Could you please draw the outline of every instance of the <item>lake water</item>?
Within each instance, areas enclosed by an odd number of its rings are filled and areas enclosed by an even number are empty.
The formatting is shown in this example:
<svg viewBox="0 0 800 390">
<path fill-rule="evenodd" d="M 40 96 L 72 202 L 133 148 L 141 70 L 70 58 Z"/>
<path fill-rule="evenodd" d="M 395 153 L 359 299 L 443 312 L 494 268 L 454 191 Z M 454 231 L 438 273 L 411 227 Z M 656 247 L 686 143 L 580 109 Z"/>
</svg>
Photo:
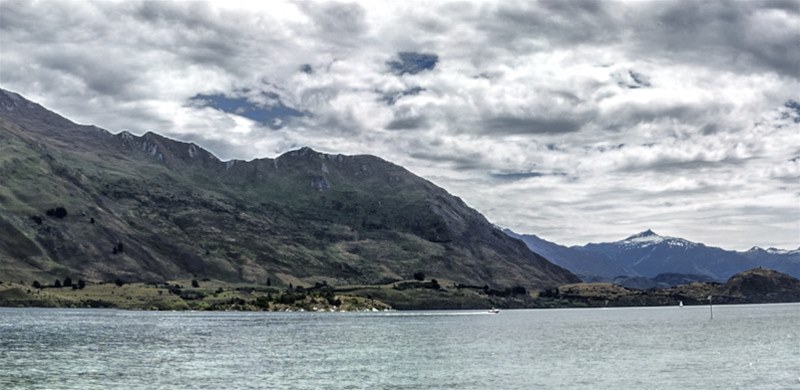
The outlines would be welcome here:
<svg viewBox="0 0 800 390">
<path fill-rule="evenodd" d="M 22 309 L 0 308 L 0 389 L 176 389 L 531 389 L 601 388 L 610 389 L 800 389 L 800 304 L 715 306 L 713 321 L 707 307 L 516 310 L 506 310 L 496 315 L 480 312 L 457 311 L 361 313 L 140 312 L 96 309 Z"/>
</svg>

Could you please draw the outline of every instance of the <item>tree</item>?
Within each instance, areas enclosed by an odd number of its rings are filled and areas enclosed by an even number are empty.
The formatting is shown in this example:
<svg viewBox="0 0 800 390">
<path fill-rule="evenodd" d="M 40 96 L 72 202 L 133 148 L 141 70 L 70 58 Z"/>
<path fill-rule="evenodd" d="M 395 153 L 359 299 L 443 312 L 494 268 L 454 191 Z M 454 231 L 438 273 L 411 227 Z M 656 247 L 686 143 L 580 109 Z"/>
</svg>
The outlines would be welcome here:
<svg viewBox="0 0 800 390">
<path fill-rule="evenodd" d="M 61 281 L 57 279 L 56 278 L 54 285 L 55 288 L 61 288 L 62 286 Z"/>
<path fill-rule="evenodd" d="M 71 287 L 73 285 L 70 277 L 66 277 L 64 280 L 63 285 L 65 287 Z"/>
<path fill-rule="evenodd" d="M 431 287 L 435 289 L 440 289 L 441 287 L 436 279 L 431 279 Z"/>
<path fill-rule="evenodd" d="M 267 278 L 266 284 L 267 286 L 271 286 L 271 279 L 269 278 Z"/>
<path fill-rule="evenodd" d="M 413 275 L 413 277 L 415 280 L 422 281 L 425 279 L 425 276 L 423 272 L 415 272 Z"/>
<path fill-rule="evenodd" d="M 41 289 L 41 285 L 39 281 L 35 281 L 32 283 L 32 287 L 37 289 Z"/>
<path fill-rule="evenodd" d="M 81 289 L 85 288 L 86 284 L 85 280 L 79 279 L 78 284 L 78 288 Z"/>
<path fill-rule="evenodd" d="M 197 280 L 195 279 L 194 278 L 191 282 L 192 287 L 195 288 L 199 288 L 199 284 Z"/>
</svg>

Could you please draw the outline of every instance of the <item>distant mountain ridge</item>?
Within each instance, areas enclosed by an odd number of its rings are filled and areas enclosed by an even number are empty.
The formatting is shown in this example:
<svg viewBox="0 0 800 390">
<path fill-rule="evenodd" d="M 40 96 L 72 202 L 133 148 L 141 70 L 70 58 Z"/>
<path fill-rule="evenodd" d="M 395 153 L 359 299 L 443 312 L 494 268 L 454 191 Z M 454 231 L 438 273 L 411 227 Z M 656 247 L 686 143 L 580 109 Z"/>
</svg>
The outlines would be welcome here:
<svg viewBox="0 0 800 390">
<path fill-rule="evenodd" d="M 514 286 L 541 288 L 579 280 L 493 227 L 482 215 L 442 189 L 396 165 L 370 155 L 351 156 L 324 154 L 305 147 L 271 159 L 222 161 L 198 145 L 170 139 L 151 132 L 138 136 L 125 132 L 114 134 L 97 127 L 78 125 L 13 92 L 0 90 L 0 215 L 0 279 L 84 278 L 92 280 L 160 281 L 189 276 L 300 285 L 324 281 L 337 284 L 370 284 L 410 278 L 415 272 L 458 283 L 499 288 Z"/>
<path fill-rule="evenodd" d="M 574 272 L 586 281 L 611 281 L 633 288 L 645 288 L 672 286 L 675 281 L 707 281 L 712 280 L 723 282 L 733 275 L 753 268 L 764 267 L 776 270 L 800 278 L 800 249 L 796 250 L 761 249 L 757 247 L 745 252 L 731 251 L 694 242 L 682 238 L 662 236 L 649 229 L 618 241 L 603 243 L 591 243 L 581 246 L 565 247 L 539 238 L 533 235 L 519 235 L 506 229 L 506 233 L 523 240 L 530 249 L 545 256 L 555 263 Z"/>
<path fill-rule="evenodd" d="M 616 262 L 605 254 L 585 251 L 560 245 L 543 239 L 533 234 L 518 234 L 508 229 L 504 229 L 505 233 L 524 242 L 531 250 L 545 257 L 556 264 L 571 271 L 586 281 L 609 280 L 621 275 L 638 275 L 635 271 Z"/>
</svg>

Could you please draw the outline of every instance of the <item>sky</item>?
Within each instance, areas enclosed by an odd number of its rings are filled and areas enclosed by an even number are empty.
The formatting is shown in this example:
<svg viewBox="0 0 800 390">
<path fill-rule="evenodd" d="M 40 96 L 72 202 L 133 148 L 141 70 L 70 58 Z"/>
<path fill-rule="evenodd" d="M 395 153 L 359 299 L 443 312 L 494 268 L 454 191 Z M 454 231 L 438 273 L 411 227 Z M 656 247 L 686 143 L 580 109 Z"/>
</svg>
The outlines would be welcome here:
<svg viewBox="0 0 800 390">
<path fill-rule="evenodd" d="M 744 250 L 754 246 L 794 249 L 800 240 L 800 1 L 468 1 L 260 2 L 0 1 L 0 87 L 19 93 L 79 123 L 94 124 L 115 133 L 126 130 L 139 135 L 149 131 L 201 145 L 222 159 L 271 158 L 304 145 L 325 153 L 372 154 L 394 162 L 448 190 L 500 226 L 567 245 L 619 240 L 645 229 L 729 249 Z"/>
</svg>

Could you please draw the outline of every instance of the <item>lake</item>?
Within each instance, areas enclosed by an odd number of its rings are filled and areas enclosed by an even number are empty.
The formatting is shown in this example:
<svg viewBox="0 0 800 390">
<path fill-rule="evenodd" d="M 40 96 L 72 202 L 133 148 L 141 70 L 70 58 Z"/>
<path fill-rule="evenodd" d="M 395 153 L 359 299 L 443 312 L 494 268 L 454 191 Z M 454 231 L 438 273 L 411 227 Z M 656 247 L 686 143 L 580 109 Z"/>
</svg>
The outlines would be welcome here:
<svg viewBox="0 0 800 390">
<path fill-rule="evenodd" d="M 800 388 L 800 304 L 714 306 L 711 320 L 708 307 L 506 310 L 494 315 L 479 311 L 343 313 L 160 312 L 143 312 L 96 309 L 68 309 L 0 308 L 0 389 L 166 389 L 181 388 L 204 389 L 531 389 L 594 388 L 621 389 L 775 389 Z"/>
</svg>

